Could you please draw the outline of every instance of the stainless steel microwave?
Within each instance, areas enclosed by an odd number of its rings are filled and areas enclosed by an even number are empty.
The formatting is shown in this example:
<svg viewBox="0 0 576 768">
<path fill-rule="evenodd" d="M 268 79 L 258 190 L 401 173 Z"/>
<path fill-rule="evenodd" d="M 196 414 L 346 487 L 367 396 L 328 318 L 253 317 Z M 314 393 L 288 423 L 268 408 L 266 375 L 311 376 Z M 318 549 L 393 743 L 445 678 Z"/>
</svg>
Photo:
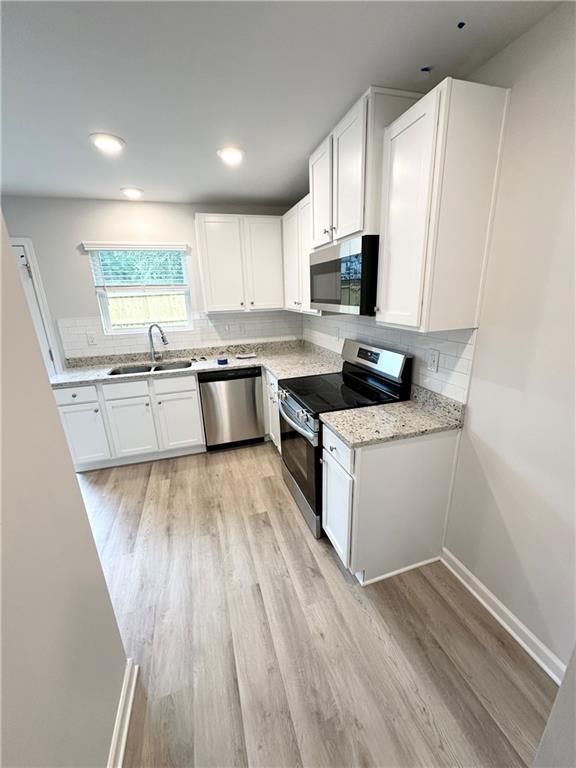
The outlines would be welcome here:
<svg viewBox="0 0 576 768">
<path fill-rule="evenodd" d="M 375 315 L 378 263 L 378 235 L 365 235 L 351 238 L 340 243 L 310 254 L 310 291 L 312 308 L 333 312 L 360 315 Z"/>
</svg>

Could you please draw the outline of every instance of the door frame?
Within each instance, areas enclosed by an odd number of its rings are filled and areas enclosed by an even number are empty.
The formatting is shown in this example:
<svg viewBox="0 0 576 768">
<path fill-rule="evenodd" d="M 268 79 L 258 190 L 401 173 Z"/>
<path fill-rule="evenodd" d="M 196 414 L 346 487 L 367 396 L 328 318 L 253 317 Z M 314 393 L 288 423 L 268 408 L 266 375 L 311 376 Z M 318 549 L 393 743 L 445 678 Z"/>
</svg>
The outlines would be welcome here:
<svg viewBox="0 0 576 768">
<path fill-rule="evenodd" d="M 59 343 L 56 335 L 43 284 L 32 240 L 27 237 L 10 237 L 11 246 L 19 246 L 23 248 L 29 268 L 37 303 L 38 312 L 45 331 L 52 355 L 52 359 L 56 373 L 60 373 L 64 370 Z M 31 312 L 35 311 L 31 308 Z"/>
</svg>

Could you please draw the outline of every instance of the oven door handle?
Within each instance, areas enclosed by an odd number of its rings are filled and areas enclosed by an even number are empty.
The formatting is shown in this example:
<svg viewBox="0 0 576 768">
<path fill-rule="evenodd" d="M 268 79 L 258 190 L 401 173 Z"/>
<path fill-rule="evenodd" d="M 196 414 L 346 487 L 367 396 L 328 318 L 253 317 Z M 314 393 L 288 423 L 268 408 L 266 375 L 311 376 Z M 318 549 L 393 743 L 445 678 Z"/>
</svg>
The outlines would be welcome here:
<svg viewBox="0 0 576 768">
<path fill-rule="evenodd" d="M 296 422 L 287 414 L 282 401 L 279 401 L 279 410 L 281 415 L 292 428 L 315 447 L 318 445 L 318 435 L 316 432 L 312 432 L 306 429 Z"/>
</svg>

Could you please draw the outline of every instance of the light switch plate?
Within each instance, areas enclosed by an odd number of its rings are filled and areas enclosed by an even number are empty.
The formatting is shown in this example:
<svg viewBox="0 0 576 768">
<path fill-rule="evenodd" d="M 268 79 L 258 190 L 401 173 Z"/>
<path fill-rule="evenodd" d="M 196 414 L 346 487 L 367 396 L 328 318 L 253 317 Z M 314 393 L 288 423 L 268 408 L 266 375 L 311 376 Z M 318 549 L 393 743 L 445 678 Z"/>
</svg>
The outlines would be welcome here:
<svg viewBox="0 0 576 768">
<path fill-rule="evenodd" d="M 439 351 L 435 349 L 430 349 L 428 352 L 428 360 L 427 369 L 432 372 L 437 372 L 439 364 Z"/>
</svg>

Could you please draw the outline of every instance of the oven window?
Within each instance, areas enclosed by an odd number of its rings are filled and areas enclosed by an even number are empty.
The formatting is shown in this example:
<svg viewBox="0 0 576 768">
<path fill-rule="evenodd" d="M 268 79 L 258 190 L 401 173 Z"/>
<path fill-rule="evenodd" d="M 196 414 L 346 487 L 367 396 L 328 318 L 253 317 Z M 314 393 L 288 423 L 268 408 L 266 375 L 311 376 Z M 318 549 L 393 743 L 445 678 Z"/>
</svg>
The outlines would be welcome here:
<svg viewBox="0 0 576 768">
<path fill-rule="evenodd" d="M 311 301 L 319 303 L 356 307 L 360 307 L 360 289 L 362 269 L 362 254 L 357 254 L 317 264 L 311 266 Z"/>
</svg>

